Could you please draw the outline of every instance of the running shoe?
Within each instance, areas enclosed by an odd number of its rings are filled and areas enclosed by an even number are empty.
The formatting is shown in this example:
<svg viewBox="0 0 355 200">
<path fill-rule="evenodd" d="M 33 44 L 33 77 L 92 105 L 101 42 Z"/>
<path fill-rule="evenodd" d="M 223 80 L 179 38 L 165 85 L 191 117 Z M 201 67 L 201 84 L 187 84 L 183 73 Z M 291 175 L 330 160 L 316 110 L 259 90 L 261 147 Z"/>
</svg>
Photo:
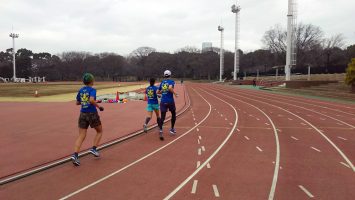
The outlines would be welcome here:
<svg viewBox="0 0 355 200">
<path fill-rule="evenodd" d="M 145 124 L 144 123 L 143 128 L 145 133 L 147 133 L 148 129 L 147 125 Z"/>
<path fill-rule="evenodd" d="M 92 148 L 88 151 L 96 157 L 99 157 L 100 156 L 99 152 L 95 149 Z"/>
<path fill-rule="evenodd" d="M 159 137 L 162 142 L 164 139 L 163 135 L 163 131 L 161 130 L 159 130 Z"/>
<path fill-rule="evenodd" d="M 78 156 L 72 155 L 71 159 L 72 161 L 75 166 L 80 166 L 80 162 Z"/>
<path fill-rule="evenodd" d="M 170 129 L 170 134 L 173 135 L 177 134 L 176 133 L 176 130 L 173 128 Z"/>
</svg>

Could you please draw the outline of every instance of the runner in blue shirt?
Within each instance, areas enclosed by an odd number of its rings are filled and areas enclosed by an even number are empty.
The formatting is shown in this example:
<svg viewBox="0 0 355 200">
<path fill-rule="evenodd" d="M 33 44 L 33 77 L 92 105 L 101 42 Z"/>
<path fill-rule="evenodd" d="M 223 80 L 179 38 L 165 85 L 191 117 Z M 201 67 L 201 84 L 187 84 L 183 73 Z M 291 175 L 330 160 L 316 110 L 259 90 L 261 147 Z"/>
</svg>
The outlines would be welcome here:
<svg viewBox="0 0 355 200">
<path fill-rule="evenodd" d="M 86 85 L 80 89 L 77 95 L 76 100 L 76 105 L 81 105 L 81 110 L 78 122 L 79 131 L 79 135 L 75 142 L 74 153 L 71 158 L 74 165 L 78 166 L 80 165 L 79 156 L 78 154 L 80 150 L 82 144 L 86 137 L 88 127 L 94 128 L 97 133 L 95 137 L 93 147 L 88 151 L 96 157 L 99 157 L 99 153 L 96 148 L 98 146 L 102 136 L 102 126 L 101 121 L 96 108 L 99 108 L 100 112 L 104 110 L 104 108 L 99 106 L 96 102 L 96 89 L 93 88 L 94 82 L 94 77 L 91 73 L 86 73 L 83 77 L 83 83 Z"/>
<path fill-rule="evenodd" d="M 167 70 L 163 73 L 165 78 L 161 83 L 159 89 L 159 93 L 163 94 L 162 95 L 160 106 L 161 114 L 161 122 L 159 127 L 160 129 L 159 134 L 162 139 L 163 135 L 163 124 L 166 116 L 166 112 L 169 110 L 171 113 L 172 118 L 171 119 L 171 125 L 170 134 L 175 135 L 176 131 L 174 127 L 176 120 L 176 108 L 174 98 L 174 94 L 176 98 L 178 95 L 174 90 L 175 83 L 174 81 L 170 79 L 171 75 L 171 71 Z"/>
<path fill-rule="evenodd" d="M 150 86 L 146 88 L 147 102 L 147 109 L 146 107 L 147 112 L 147 116 L 145 122 L 143 126 L 144 130 L 144 132 L 147 132 L 147 126 L 152 117 L 153 113 L 153 110 L 155 113 L 157 118 L 157 122 L 159 126 L 161 121 L 160 118 L 159 109 L 159 105 L 157 93 L 158 87 L 155 86 L 155 80 L 156 79 L 152 78 L 150 80 Z M 164 140 L 164 138 L 160 137 L 161 140 Z"/>
</svg>

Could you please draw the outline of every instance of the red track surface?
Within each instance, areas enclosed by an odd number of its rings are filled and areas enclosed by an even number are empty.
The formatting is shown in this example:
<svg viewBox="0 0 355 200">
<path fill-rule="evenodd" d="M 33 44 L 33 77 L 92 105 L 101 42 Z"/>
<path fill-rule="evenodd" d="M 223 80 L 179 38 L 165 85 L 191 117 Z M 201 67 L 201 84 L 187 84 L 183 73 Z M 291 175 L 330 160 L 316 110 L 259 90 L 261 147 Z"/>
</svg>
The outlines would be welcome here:
<svg viewBox="0 0 355 200">
<path fill-rule="evenodd" d="M 88 156 L 81 158 L 82 166 L 74 167 L 69 163 L 0 187 L 0 196 L 4 199 L 56 199 L 66 197 L 76 199 L 163 199 L 168 196 L 174 199 L 214 199 L 218 194 L 220 199 L 306 199 L 312 196 L 317 199 L 352 199 L 355 195 L 355 170 L 353 165 L 355 158 L 355 106 L 294 97 L 272 94 L 255 90 L 249 90 L 208 84 L 190 84 L 187 86 L 192 104 L 191 109 L 177 119 L 177 136 L 168 136 L 167 131 L 170 123 L 165 126 L 166 141 L 160 142 L 155 129 L 145 134 L 101 151 L 102 157 L 98 159 Z M 126 119 L 123 123 L 134 123 Z M 66 123 L 73 123 L 68 118 Z M 112 126 L 106 125 L 108 130 Z"/>
<path fill-rule="evenodd" d="M 1 124 L 0 145 L 3 149 L 0 153 L 1 160 L 0 163 L 0 178 L 5 176 L 67 156 L 73 152 L 73 145 L 78 134 L 77 125 L 78 115 L 80 107 L 76 106 L 74 101 L 67 103 L 0 103 L 0 114 Z M 125 104 L 101 104 L 105 107 L 105 111 L 99 113 L 103 124 L 104 134 L 102 142 L 106 142 L 126 135 L 142 128 L 142 125 L 145 119 L 146 114 L 145 110 L 146 102 L 140 101 L 131 101 Z M 93 137 L 95 136 L 95 130 L 89 129 L 87 137 L 83 145 L 82 149 L 86 149 L 92 146 Z M 183 96 L 177 99 L 177 109 L 180 110 L 185 104 Z M 177 92 L 183 94 L 183 88 L 177 85 Z"/>
</svg>

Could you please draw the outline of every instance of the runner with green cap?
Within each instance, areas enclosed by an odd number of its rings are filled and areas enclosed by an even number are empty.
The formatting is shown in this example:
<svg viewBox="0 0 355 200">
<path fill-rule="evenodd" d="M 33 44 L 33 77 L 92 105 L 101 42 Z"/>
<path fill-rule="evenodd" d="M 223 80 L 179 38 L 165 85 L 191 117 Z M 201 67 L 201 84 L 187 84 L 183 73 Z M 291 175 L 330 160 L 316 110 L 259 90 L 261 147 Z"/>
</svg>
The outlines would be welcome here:
<svg viewBox="0 0 355 200">
<path fill-rule="evenodd" d="M 93 88 L 94 82 L 94 76 L 88 72 L 83 75 L 83 83 L 86 85 L 80 89 L 77 95 L 76 100 L 76 105 L 81 105 L 81 110 L 78 122 L 79 131 L 79 135 L 75 142 L 74 153 L 71 158 L 74 165 L 78 166 L 80 165 L 79 156 L 78 154 L 82 145 L 82 144 L 86 137 L 88 127 L 94 128 L 97 133 L 94 139 L 93 147 L 88 151 L 96 157 L 99 157 L 99 152 L 97 151 L 97 147 L 99 144 L 103 133 L 101 121 L 96 108 L 99 108 L 100 111 L 104 111 L 104 108 L 99 106 L 96 102 L 96 89 Z"/>
</svg>

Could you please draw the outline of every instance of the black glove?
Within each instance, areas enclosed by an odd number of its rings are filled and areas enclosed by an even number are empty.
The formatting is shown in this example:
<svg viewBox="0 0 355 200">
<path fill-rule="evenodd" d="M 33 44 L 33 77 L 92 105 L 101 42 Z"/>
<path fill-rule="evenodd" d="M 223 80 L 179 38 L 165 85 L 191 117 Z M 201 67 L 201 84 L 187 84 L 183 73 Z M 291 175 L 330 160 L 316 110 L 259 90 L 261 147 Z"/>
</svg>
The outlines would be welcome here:
<svg viewBox="0 0 355 200">
<path fill-rule="evenodd" d="M 99 107 L 100 112 L 101 111 L 104 111 L 104 107 Z"/>
</svg>

